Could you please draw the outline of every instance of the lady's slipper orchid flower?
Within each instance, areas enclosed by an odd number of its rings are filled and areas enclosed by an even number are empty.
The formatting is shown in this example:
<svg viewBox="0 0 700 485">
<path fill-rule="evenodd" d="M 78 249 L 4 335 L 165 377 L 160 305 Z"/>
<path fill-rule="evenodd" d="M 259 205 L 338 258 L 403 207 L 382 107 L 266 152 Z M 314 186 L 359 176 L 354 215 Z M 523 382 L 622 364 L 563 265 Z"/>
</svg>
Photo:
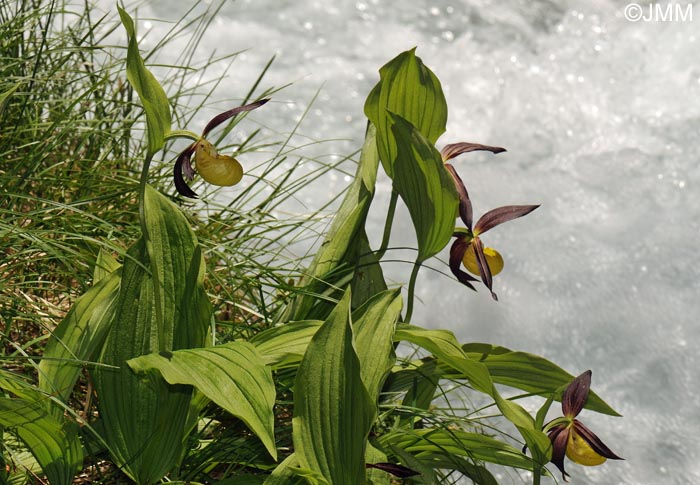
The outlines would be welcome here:
<svg viewBox="0 0 700 485">
<path fill-rule="evenodd" d="M 473 226 L 473 212 L 471 202 L 466 187 L 454 168 L 451 164 L 445 162 L 445 167 L 453 177 L 459 197 L 459 215 L 466 228 L 456 228 L 454 235 L 456 239 L 451 247 L 449 264 L 452 272 L 462 284 L 476 291 L 472 283 L 478 280 L 461 269 L 462 264 L 471 273 L 479 276 L 491 293 L 493 299 L 497 301 L 497 296 L 492 289 L 492 278 L 501 271 L 504 264 L 502 256 L 494 249 L 484 246 L 479 236 L 492 228 L 503 223 L 525 215 L 536 209 L 540 205 L 521 205 L 503 206 L 487 212 Z M 503 148 L 469 143 L 457 143 L 445 146 L 441 152 L 443 161 L 447 161 L 463 153 L 481 150 L 490 151 L 495 154 L 507 151 Z"/>
<path fill-rule="evenodd" d="M 588 370 L 573 380 L 567 387 L 562 396 L 562 407 L 563 417 L 557 418 L 546 425 L 545 429 L 552 443 L 553 448 L 551 460 L 562 473 L 563 478 L 566 482 L 569 475 L 565 472 L 564 463 L 564 455 L 576 463 L 587 466 L 595 466 L 604 463 L 608 458 L 621 460 L 622 458 L 613 453 L 599 438 L 576 418 L 583 408 L 589 394 L 592 372 Z"/>
<path fill-rule="evenodd" d="M 174 169 L 174 183 L 179 194 L 191 198 L 197 198 L 197 194 L 185 182 L 183 175 L 189 180 L 193 179 L 195 171 L 199 173 L 205 181 L 215 185 L 224 186 L 236 185 L 242 178 L 243 170 L 239 162 L 231 156 L 219 154 L 213 144 L 205 139 L 210 131 L 225 121 L 242 112 L 254 110 L 264 104 L 270 99 L 263 99 L 252 103 L 231 109 L 218 115 L 211 119 L 198 139 L 181 152 L 176 161 Z M 194 155 L 195 167 L 192 167 L 191 160 Z"/>
</svg>

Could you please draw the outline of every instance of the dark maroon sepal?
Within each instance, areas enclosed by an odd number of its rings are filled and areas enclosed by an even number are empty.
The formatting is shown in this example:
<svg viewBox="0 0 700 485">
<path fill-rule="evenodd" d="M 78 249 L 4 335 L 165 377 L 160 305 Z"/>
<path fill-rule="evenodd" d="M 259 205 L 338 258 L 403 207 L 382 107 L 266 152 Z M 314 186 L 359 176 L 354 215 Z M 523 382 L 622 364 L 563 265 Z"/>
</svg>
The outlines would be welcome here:
<svg viewBox="0 0 700 485">
<path fill-rule="evenodd" d="M 482 281 L 489 290 L 493 299 L 498 302 L 498 298 L 492 287 L 492 276 L 490 268 L 488 265 L 485 257 L 483 244 L 479 238 L 475 237 L 472 243 L 475 253 L 478 267 L 481 275 Z"/>
<path fill-rule="evenodd" d="M 606 458 L 620 460 L 625 460 L 613 452 L 590 430 L 578 420 L 574 420 L 574 428 L 579 436 L 587 442 L 596 453 Z"/>
<path fill-rule="evenodd" d="M 376 463 L 372 464 L 368 463 L 365 468 L 373 468 L 381 470 L 399 478 L 407 478 L 418 475 L 421 473 L 399 464 L 389 463 Z"/>
<path fill-rule="evenodd" d="M 566 455 L 566 449 L 568 441 L 569 430 L 564 425 L 560 425 L 553 428 L 547 435 L 552 443 L 552 455 L 551 462 L 559 469 L 562 474 L 564 481 L 568 481 L 569 476 L 564 467 L 564 459 Z"/>
<path fill-rule="evenodd" d="M 459 201 L 459 213 L 462 221 L 471 232 L 472 229 L 473 213 L 472 205 L 466 188 L 461 178 L 457 173 L 454 167 L 450 164 L 446 162 L 445 167 L 454 179 L 456 189 L 458 193 Z"/>
<path fill-rule="evenodd" d="M 462 238 L 458 237 L 453 243 L 450 249 L 450 256 L 449 265 L 452 272 L 460 283 L 461 283 L 476 292 L 476 288 L 470 283 L 478 280 L 461 269 L 462 260 L 469 244 Z"/>
<path fill-rule="evenodd" d="M 480 217 L 474 228 L 474 233 L 482 234 L 491 229 L 503 223 L 523 216 L 528 214 L 540 206 L 538 205 L 512 205 L 510 206 L 505 206 L 490 210 Z"/>
<path fill-rule="evenodd" d="M 562 411 L 564 416 L 571 418 L 575 417 L 580 413 L 584 406 L 589 394 L 592 374 L 592 370 L 587 370 L 572 381 L 567 387 L 562 396 Z"/>
<path fill-rule="evenodd" d="M 206 126 L 201 137 L 205 137 L 213 129 L 234 116 L 242 112 L 253 110 L 263 105 L 269 101 L 269 99 L 262 99 L 246 105 L 237 107 L 219 114 L 212 118 Z"/>
<path fill-rule="evenodd" d="M 443 161 L 446 161 L 456 157 L 462 154 L 474 151 L 489 151 L 495 154 L 507 151 L 505 148 L 472 143 L 464 142 L 458 142 L 460 143 L 448 144 L 441 150 L 441 154 Z"/>
<path fill-rule="evenodd" d="M 190 161 L 191 155 L 194 150 L 194 144 L 192 144 L 178 156 L 174 166 L 174 182 L 177 192 L 181 195 L 190 198 L 198 198 L 197 194 L 188 186 L 183 177 L 183 171 L 190 181 L 192 180 L 194 173 Z"/>
</svg>

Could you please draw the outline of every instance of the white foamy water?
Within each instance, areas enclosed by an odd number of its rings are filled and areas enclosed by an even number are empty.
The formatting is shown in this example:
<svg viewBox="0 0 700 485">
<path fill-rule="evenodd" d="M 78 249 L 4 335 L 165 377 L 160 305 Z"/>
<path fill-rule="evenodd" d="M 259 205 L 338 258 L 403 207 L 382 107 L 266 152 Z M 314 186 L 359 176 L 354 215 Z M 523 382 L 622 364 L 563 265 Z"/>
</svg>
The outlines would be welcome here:
<svg viewBox="0 0 700 485">
<path fill-rule="evenodd" d="M 464 140 L 507 147 L 507 154 L 471 154 L 454 162 L 470 191 L 476 216 L 499 205 L 539 203 L 543 206 L 527 217 L 496 228 L 483 239 L 503 254 L 507 267 L 494 283 L 501 302 L 492 302 L 486 291 L 471 293 L 448 276 L 423 269 L 413 323 L 452 329 L 462 341 L 484 341 L 545 356 L 575 374 L 592 368 L 594 389 L 626 417 L 614 418 L 584 412 L 580 418 L 626 461 L 588 469 L 569 463 L 573 483 L 650 485 L 700 483 L 700 377 L 697 346 L 700 332 L 700 254 L 697 250 L 700 218 L 700 3 L 693 4 L 695 19 L 632 22 L 624 18 L 625 3 L 606 0 L 587 2 L 455 0 L 396 2 L 369 0 L 343 2 L 258 0 L 228 3 L 209 29 L 200 48 L 204 59 L 214 47 L 220 53 L 245 49 L 222 86 L 227 96 L 242 96 L 270 56 L 277 55 L 266 84 L 296 83 L 275 97 L 276 104 L 265 107 L 271 127 L 289 131 L 319 87 L 322 91 L 299 131 L 314 139 L 344 138 L 350 141 L 322 147 L 341 156 L 360 146 L 365 124 L 362 108 L 365 96 L 378 79 L 377 69 L 400 52 L 418 45 L 417 54 L 441 78 L 450 108 L 448 130 L 438 145 Z M 174 21 L 184 12 L 184 3 L 156 2 L 141 8 L 140 16 Z M 341 177 L 330 177 L 305 202 L 312 207 L 348 182 Z M 413 237 L 404 211 L 391 246 L 409 246 Z M 389 277 L 406 282 L 411 269 L 409 263 L 386 265 Z M 382 222 L 379 213 L 373 213 L 374 241 L 378 240 Z M 429 265 L 447 273 L 446 253 Z M 383 181 L 378 198 L 386 203 L 389 186 Z M 392 252 L 387 256 L 410 259 L 413 253 Z M 512 474 L 504 477 L 504 483 L 520 481 Z M 165 29 L 154 20 L 152 29 Z"/>
</svg>

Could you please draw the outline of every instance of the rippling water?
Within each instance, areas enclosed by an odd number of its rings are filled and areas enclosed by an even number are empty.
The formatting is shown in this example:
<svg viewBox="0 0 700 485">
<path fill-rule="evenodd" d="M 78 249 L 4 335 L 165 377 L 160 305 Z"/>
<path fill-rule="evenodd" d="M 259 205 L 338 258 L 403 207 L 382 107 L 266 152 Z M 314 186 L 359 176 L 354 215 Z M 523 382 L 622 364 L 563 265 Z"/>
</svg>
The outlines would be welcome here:
<svg viewBox="0 0 700 485">
<path fill-rule="evenodd" d="M 546 356 L 575 374 L 592 368 L 594 389 L 626 416 L 620 419 L 583 413 L 583 420 L 626 460 L 590 469 L 570 465 L 574 483 L 653 485 L 700 483 L 700 376 L 697 349 L 700 321 L 700 254 L 697 250 L 700 220 L 700 3 L 693 4 L 695 20 L 630 22 L 623 16 L 626 3 L 603 0 L 588 2 L 455 0 L 397 2 L 368 0 L 354 2 L 253 0 L 227 3 L 200 45 L 203 58 L 215 47 L 220 53 L 246 49 L 223 87 L 241 95 L 272 54 L 278 55 L 267 82 L 279 85 L 296 82 L 276 97 L 275 127 L 288 131 L 320 87 L 321 93 L 300 131 L 315 139 L 347 138 L 325 150 L 342 155 L 359 146 L 364 130 L 363 101 L 378 77 L 376 69 L 400 52 L 417 45 L 417 53 L 443 82 L 450 109 L 448 131 L 439 142 L 471 141 L 508 147 L 508 152 L 496 157 L 476 153 L 455 162 L 469 189 L 476 215 L 501 204 L 542 203 L 542 207 L 526 218 L 499 227 L 484 238 L 504 255 L 507 267 L 494 283 L 501 302 L 492 302 L 486 292 L 471 293 L 447 276 L 426 269 L 421 273 L 414 322 L 451 329 L 463 340 L 489 342 Z M 141 8 L 140 16 L 174 21 L 184 10 L 184 4 L 158 1 Z M 406 282 L 411 267 L 394 263 L 387 268 L 391 277 Z M 405 230 L 392 241 L 392 246 L 408 245 L 413 239 L 403 213 Z M 330 176 L 318 190 L 339 190 L 347 181 Z M 438 260 L 431 265 L 443 271 L 447 268 Z M 311 193 L 306 202 L 313 206 L 317 199 Z M 377 233 L 382 220 L 374 214 Z M 520 481 L 509 474 L 503 481 Z"/>
</svg>

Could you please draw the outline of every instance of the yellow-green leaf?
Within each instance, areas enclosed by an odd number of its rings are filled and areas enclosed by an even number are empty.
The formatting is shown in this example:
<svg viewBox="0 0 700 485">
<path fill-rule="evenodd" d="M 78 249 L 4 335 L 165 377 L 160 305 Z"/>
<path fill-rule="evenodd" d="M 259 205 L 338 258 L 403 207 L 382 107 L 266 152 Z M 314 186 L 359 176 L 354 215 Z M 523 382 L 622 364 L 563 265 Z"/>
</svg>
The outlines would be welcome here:
<svg viewBox="0 0 700 485">
<path fill-rule="evenodd" d="M 163 147 L 165 135 L 171 130 L 171 112 L 166 93 L 160 84 L 146 66 L 140 54 L 133 20 L 124 9 L 117 6 L 121 21 L 127 33 L 128 39 L 127 62 L 126 70 L 128 80 L 139 96 L 144 108 L 148 130 L 148 153 L 152 155 Z"/>
<path fill-rule="evenodd" d="M 301 467 L 319 473 L 330 483 L 337 485 L 360 485 L 365 483 L 365 446 L 374 413 L 374 407 L 362 382 L 360 363 L 354 348 L 350 309 L 351 294 L 349 289 L 312 339 L 298 370 L 294 388 L 293 442 L 296 456 Z"/>
<path fill-rule="evenodd" d="M 272 457 L 276 458 L 273 409 L 276 393 L 271 371 L 265 364 L 261 356 L 254 346 L 246 342 L 232 342 L 219 346 L 156 353 L 143 356 L 128 361 L 129 366 L 136 372 L 144 372 L 155 368 L 168 383 L 189 385 L 196 388 L 212 401 L 245 423 L 261 440 Z"/>
</svg>

